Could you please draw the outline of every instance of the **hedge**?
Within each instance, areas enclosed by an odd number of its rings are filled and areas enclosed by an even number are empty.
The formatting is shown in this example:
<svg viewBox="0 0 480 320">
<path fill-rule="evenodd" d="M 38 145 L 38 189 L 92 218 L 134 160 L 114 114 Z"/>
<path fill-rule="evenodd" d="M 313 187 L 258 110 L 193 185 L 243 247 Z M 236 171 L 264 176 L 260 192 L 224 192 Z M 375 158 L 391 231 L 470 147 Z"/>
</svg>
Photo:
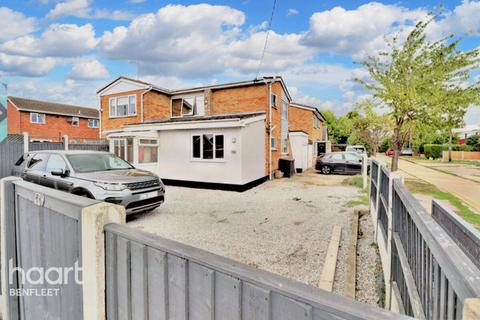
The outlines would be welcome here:
<svg viewBox="0 0 480 320">
<path fill-rule="evenodd" d="M 424 147 L 424 154 L 427 159 L 431 158 L 435 159 L 440 158 L 442 158 L 442 152 L 444 151 L 448 151 L 448 145 L 446 144 L 425 144 Z M 475 151 L 476 148 L 470 145 L 452 144 L 452 151 Z"/>
</svg>

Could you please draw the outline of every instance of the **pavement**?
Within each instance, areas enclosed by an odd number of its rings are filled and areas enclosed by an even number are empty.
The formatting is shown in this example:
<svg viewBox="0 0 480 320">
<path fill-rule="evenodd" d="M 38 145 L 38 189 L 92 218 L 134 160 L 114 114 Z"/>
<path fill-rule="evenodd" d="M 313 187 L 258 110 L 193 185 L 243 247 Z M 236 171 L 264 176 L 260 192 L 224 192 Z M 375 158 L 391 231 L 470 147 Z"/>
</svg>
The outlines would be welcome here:
<svg viewBox="0 0 480 320">
<path fill-rule="evenodd" d="M 439 189 L 445 192 L 448 192 L 458 197 L 473 210 L 480 213 L 480 183 L 457 176 L 432 169 L 424 165 L 411 161 L 400 159 L 399 162 L 399 170 L 408 175 L 421 179 L 434 185 Z M 387 163 L 388 156 L 377 154 L 377 158 Z"/>
</svg>

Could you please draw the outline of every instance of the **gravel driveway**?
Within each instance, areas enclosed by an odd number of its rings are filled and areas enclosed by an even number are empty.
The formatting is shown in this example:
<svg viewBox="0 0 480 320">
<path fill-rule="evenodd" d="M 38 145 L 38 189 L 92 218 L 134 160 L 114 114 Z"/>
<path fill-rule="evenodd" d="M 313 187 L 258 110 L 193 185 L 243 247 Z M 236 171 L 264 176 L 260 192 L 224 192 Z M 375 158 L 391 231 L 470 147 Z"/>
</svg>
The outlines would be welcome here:
<svg viewBox="0 0 480 320">
<path fill-rule="evenodd" d="M 334 291 L 339 293 L 343 292 L 344 265 L 350 234 L 350 221 L 353 209 L 344 207 L 347 202 L 360 195 L 360 190 L 354 187 L 342 185 L 345 176 L 326 176 L 311 172 L 297 175 L 293 178 L 270 181 L 243 193 L 213 190 L 167 187 L 166 202 L 162 207 L 151 213 L 139 216 L 128 223 L 131 227 L 191 245 L 238 261 L 316 286 L 318 285 L 333 225 L 338 224 L 343 228 Z"/>
</svg>

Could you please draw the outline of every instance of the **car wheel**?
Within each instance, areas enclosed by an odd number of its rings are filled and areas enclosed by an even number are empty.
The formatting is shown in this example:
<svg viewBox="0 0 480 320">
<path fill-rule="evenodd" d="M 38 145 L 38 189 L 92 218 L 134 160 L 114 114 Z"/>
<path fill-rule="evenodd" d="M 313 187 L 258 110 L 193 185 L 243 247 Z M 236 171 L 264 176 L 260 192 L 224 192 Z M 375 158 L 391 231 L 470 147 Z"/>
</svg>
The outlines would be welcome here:
<svg viewBox="0 0 480 320">
<path fill-rule="evenodd" d="M 323 167 L 322 165 L 321 172 L 324 174 L 330 174 L 331 172 L 331 168 L 329 166 L 325 165 Z"/>
</svg>

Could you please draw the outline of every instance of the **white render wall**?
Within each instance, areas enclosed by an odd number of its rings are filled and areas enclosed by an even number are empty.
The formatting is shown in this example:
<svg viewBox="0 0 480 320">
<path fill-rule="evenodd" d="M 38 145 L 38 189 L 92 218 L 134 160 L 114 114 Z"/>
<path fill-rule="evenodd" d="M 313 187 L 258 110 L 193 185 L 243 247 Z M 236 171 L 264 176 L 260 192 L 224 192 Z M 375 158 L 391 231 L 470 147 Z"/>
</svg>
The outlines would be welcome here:
<svg viewBox="0 0 480 320">
<path fill-rule="evenodd" d="M 156 171 L 152 165 L 137 165 L 137 167 L 155 172 L 163 179 L 242 185 L 261 178 L 265 176 L 265 132 L 264 119 L 249 124 L 245 127 L 233 128 L 203 129 L 175 130 L 163 130 L 159 132 L 159 162 Z M 192 160 L 192 135 L 208 133 L 219 134 L 224 134 L 224 159 L 214 160 Z"/>
</svg>

